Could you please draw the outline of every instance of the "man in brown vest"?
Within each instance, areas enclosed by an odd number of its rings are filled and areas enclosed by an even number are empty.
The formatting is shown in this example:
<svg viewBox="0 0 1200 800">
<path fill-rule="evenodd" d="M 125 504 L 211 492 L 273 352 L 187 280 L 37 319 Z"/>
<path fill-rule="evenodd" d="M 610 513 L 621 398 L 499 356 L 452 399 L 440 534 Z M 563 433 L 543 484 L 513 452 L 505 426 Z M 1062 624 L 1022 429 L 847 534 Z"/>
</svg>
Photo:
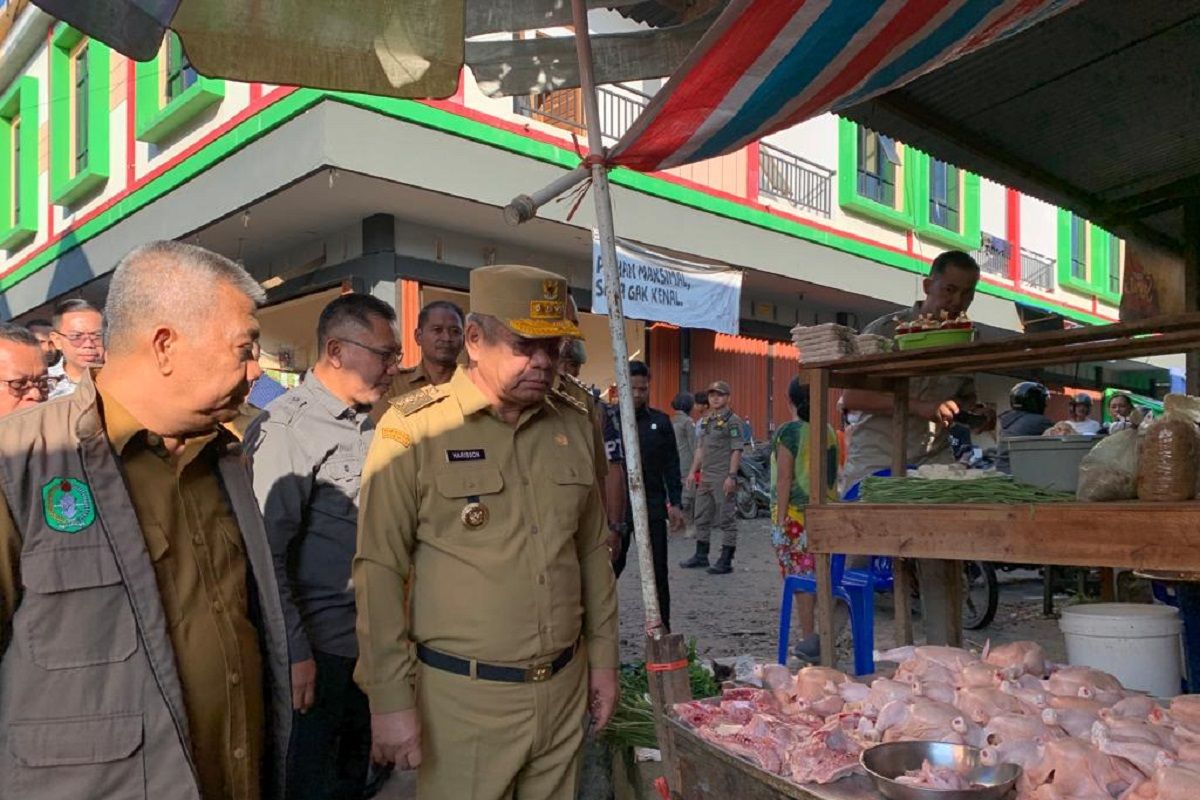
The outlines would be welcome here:
<svg viewBox="0 0 1200 800">
<path fill-rule="evenodd" d="M 279 797 L 291 714 L 286 638 L 270 552 L 237 440 L 219 426 L 235 417 L 257 372 L 255 308 L 264 299 L 261 288 L 240 266 L 208 250 L 173 242 L 156 242 L 134 250 L 115 270 L 108 295 L 108 363 L 99 373 L 85 372 L 74 394 L 0 419 L 0 654 L 0 794 L 31 800 L 92 797 L 167 800 L 250 800 Z"/>
</svg>

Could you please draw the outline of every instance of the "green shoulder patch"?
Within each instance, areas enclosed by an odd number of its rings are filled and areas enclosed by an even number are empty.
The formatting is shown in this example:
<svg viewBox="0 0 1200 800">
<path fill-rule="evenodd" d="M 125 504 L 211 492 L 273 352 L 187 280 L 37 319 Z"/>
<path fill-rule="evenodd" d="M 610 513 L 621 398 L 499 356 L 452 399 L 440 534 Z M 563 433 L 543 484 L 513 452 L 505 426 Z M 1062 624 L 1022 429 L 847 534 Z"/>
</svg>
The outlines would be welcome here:
<svg viewBox="0 0 1200 800">
<path fill-rule="evenodd" d="M 439 386 L 428 385 L 390 400 L 391 405 L 402 415 L 407 416 L 444 398 L 445 394 Z"/>
<path fill-rule="evenodd" d="M 73 478 L 55 477 L 42 487 L 44 521 L 54 531 L 70 534 L 78 533 L 92 524 L 95 520 L 95 507 L 90 489 L 85 482 Z"/>
</svg>

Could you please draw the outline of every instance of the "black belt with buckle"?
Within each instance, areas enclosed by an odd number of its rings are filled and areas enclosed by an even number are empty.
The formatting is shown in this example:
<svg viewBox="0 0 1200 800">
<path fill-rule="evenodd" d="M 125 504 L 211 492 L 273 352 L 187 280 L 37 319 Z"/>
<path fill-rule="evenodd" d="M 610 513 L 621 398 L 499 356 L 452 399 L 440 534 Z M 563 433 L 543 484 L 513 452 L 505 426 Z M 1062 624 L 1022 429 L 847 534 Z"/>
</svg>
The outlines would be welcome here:
<svg viewBox="0 0 1200 800">
<path fill-rule="evenodd" d="M 544 682 L 565 668 L 572 660 L 578 649 L 578 641 L 562 652 L 550 662 L 536 665 L 526 669 L 475 662 L 475 676 L 482 680 L 513 683 Z M 471 674 L 471 661 L 439 652 L 418 643 L 417 656 L 420 661 L 430 667 L 455 674 L 466 676 Z"/>
</svg>

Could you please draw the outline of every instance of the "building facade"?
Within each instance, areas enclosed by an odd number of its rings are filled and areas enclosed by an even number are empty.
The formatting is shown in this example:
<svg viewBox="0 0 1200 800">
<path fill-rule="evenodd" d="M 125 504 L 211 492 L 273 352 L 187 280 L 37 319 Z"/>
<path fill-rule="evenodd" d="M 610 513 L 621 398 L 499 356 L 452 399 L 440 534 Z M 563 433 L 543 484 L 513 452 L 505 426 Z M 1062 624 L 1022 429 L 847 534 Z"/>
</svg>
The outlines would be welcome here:
<svg viewBox="0 0 1200 800">
<path fill-rule="evenodd" d="M 442 297 L 464 303 L 469 269 L 483 264 L 519 261 L 566 275 L 582 310 L 591 308 L 591 203 L 553 202 L 526 226 L 506 226 L 500 210 L 513 196 L 540 188 L 578 164 L 583 112 L 577 89 L 519 98 L 487 98 L 467 71 L 455 96 L 445 101 L 416 101 L 210 79 L 197 75 L 172 34 L 152 62 L 135 63 L 21 2 L 4 9 L 9 26 L 0 45 L 0 318 L 42 317 L 63 297 L 83 296 L 102 304 L 110 271 L 127 250 L 149 239 L 174 238 L 201 244 L 242 262 L 266 287 L 272 305 L 264 311 L 264 349 L 285 379 L 314 361 L 316 313 L 328 298 L 347 290 L 373 293 L 398 307 L 410 361 L 416 357 L 410 331 L 421 304 Z M 629 322 L 630 352 L 640 352 L 655 372 L 655 404 L 666 405 L 675 392 L 727 378 L 738 389 L 735 404 L 760 437 L 788 415 L 785 386 L 798 369 L 787 331 L 796 324 L 838 321 L 857 326 L 919 298 L 930 260 L 946 248 L 972 250 L 985 270 L 973 316 L 986 330 L 1020 330 L 1020 307 L 1087 325 L 1116 319 L 1123 244 L 1098 227 L 833 116 L 823 116 L 721 158 L 659 173 L 612 173 L 618 235 L 655 249 L 729 264 L 744 270 L 741 336 L 680 329 L 653 320 Z M 605 141 L 619 139 L 662 82 L 601 87 Z M 1100 365 L 1069 378 L 1080 385 L 1116 381 L 1147 391 L 1158 374 L 1142 365 Z M 584 377 L 605 386 L 613 371 L 604 320 L 584 314 L 591 360 Z"/>
</svg>

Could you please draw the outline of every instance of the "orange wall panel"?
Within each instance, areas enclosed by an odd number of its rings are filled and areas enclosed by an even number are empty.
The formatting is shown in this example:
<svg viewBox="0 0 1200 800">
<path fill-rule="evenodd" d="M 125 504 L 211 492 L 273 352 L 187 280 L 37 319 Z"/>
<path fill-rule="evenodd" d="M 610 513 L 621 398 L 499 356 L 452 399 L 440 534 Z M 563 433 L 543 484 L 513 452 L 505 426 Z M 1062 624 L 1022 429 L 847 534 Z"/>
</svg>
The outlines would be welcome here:
<svg viewBox="0 0 1200 800">
<path fill-rule="evenodd" d="M 670 415 L 672 411 L 670 404 L 675 395 L 684 389 L 678 385 L 681 368 L 681 342 L 680 331 L 677 327 L 661 324 L 650 325 L 648 338 L 649 344 L 649 359 L 647 363 L 651 373 L 651 392 L 650 405 Z"/>
</svg>

